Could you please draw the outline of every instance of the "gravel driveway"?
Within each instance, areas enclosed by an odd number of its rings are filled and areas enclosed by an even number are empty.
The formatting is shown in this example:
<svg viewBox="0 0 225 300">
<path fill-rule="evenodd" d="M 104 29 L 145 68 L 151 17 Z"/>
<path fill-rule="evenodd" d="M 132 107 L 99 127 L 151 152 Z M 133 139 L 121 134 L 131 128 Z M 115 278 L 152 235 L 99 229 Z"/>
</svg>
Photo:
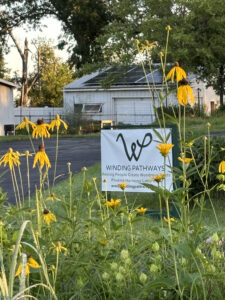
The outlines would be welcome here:
<svg viewBox="0 0 225 300">
<path fill-rule="evenodd" d="M 100 137 L 91 137 L 89 138 L 65 138 L 59 139 L 59 149 L 57 169 L 57 176 L 62 175 L 58 180 L 57 178 L 56 183 L 66 178 L 68 172 L 67 163 L 71 162 L 71 169 L 72 173 L 78 173 L 83 166 L 89 167 L 100 161 Z M 0 168 L 0 185 L 5 193 L 6 191 L 9 203 L 15 203 L 15 199 L 12 185 L 11 176 L 8 167 L 3 168 L 3 164 Z M 15 151 L 23 153 L 27 150 L 33 153 L 31 145 L 29 140 L 25 141 L 0 142 L 0 157 L 6 153 L 10 147 Z M 49 172 L 49 177 L 51 183 L 53 181 L 55 154 L 56 139 L 45 139 L 45 149 L 52 164 L 52 166 Z M 32 168 L 33 158 L 30 158 L 30 171 L 31 193 L 34 193 L 35 185 L 38 185 L 39 179 L 39 175 L 37 167 L 34 169 Z M 25 198 L 27 195 L 26 158 L 21 156 L 21 174 L 22 172 L 24 190 Z M 38 151 L 38 147 L 41 142 L 38 140 L 33 140 L 36 151 Z M 6 170 L 8 171 L 1 176 L 1 174 Z"/>
</svg>

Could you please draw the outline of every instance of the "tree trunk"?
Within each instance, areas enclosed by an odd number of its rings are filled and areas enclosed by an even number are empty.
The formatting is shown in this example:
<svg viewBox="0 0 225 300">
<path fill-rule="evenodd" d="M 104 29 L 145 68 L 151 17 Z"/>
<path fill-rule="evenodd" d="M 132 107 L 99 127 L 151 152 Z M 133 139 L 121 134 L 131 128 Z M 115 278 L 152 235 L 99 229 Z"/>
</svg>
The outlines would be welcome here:
<svg viewBox="0 0 225 300">
<path fill-rule="evenodd" d="M 224 105 L 223 104 L 224 90 L 224 67 L 225 66 L 221 65 L 219 71 L 219 79 L 220 95 L 220 106 Z"/>
<path fill-rule="evenodd" d="M 26 107 L 28 103 L 28 67 L 28 54 L 29 50 L 28 47 L 28 43 L 27 39 L 25 39 L 24 46 L 24 51 L 22 59 L 22 81 L 21 98 L 21 105 L 22 107 Z"/>
</svg>

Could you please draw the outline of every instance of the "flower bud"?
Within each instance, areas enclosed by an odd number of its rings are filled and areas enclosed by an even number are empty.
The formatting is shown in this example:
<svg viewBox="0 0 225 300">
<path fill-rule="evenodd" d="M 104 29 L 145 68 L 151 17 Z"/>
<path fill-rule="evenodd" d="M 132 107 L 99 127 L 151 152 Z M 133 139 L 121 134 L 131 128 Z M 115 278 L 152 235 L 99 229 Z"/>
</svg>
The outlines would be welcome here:
<svg viewBox="0 0 225 300">
<path fill-rule="evenodd" d="M 212 242 L 216 242 L 215 243 L 219 241 L 219 238 L 217 233 L 214 233 L 212 237 L 211 238 Z"/>
<path fill-rule="evenodd" d="M 150 267 L 150 272 L 155 273 L 158 271 L 158 267 L 154 264 L 153 263 Z"/>
<path fill-rule="evenodd" d="M 139 277 L 140 282 L 143 284 L 145 283 L 147 279 L 147 275 L 145 273 L 141 273 Z"/>
<path fill-rule="evenodd" d="M 121 251 L 120 257 L 121 255 L 121 259 L 125 259 L 124 260 L 128 258 L 129 258 L 129 254 L 128 250 L 124 249 Z"/>
<path fill-rule="evenodd" d="M 122 281 L 124 278 L 122 274 L 121 273 L 117 273 L 116 276 L 116 280 L 118 281 Z"/>
<path fill-rule="evenodd" d="M 110 277 L 110 275 L 106 272 L 105 271 L 102 275 L 102 279 L 104 280 L 108 280 Z"/>
<path fill-rule="evenodd" d="M 152 246 L 152 250 L 156 252 L 159 251 L 159 245 L 156 241 Z"/>
<path fill-rule="evenodd" d="M 111 262 L 111 268 L 114 272 L 115 271 L 119 268 L 118 267 L 117 263 L 113 262 L 112 264 Z"/>
</svg>

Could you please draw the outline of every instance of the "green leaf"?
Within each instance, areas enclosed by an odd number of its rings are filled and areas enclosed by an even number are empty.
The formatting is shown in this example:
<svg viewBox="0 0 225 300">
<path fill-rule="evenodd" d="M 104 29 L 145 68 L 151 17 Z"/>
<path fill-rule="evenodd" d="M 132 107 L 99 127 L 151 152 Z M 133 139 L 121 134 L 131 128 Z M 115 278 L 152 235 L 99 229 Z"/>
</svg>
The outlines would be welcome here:
<svg viewBox="0 0 225 300">
<path fill-rule="evenodd" d="M 179 123 L 177 119 L 177 118 L 174 117 L 166 113 L 163 114 L 172 121 L 177 124 Z"/>
<path fill-rule="evenodd" d="M 164 199 L 167 198 L 171 197 L 174 194 L 169 191 L 169 190 L 161 188 L 162 187 L 158 187 L 152 184 L 144 183 L 141 184 L 144 185 L 146 187 L 150 189 L 158 194 L 160 194 Z"/>
<path fill-rule="evenodd" d="M 158 131 L 154 128 L 153 129 L 154 132 L 161 142 L 164 142 L 164 139 L 163 138 Z"/>
</svg>

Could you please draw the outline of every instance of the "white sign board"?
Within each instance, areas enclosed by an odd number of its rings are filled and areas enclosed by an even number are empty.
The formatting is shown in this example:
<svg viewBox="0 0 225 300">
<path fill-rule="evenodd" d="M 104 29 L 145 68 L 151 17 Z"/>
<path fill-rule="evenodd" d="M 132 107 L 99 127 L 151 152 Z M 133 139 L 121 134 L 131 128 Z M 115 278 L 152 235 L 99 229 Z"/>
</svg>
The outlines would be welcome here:
<svg viewBox="0 0 225 300">
<path fill-rule="evenodd" d="M 118 185 L 123 182 L 127 183 L 126 192 L 152 192 L 151 190 L 142 185 L 142 183 L 149 183 L 157 185 L 152 179 L 153 176 L 164 173 L 164 158 L 160 153 L 157 147 L 160 142 L 157 136 L 152 129 L 120 129 L 115 130 L 101 130 L 101 164 L 102 186 L 102 191 L 121 191 Z M 172 174 L 169 172 L 169 168 L 167 166 L 166 173 L 166 177 L 165 181 L 167 189 L 172 190 L 173 186 Z M 173 165 L 172 158 L 172 149 L 166 159 L 166 165 Z M 166 129 L 155 129 L 163 136 L 171 131 L 171 127 Z M 171 143 L 171 134 L 167 143 Z"/>
</svg>

